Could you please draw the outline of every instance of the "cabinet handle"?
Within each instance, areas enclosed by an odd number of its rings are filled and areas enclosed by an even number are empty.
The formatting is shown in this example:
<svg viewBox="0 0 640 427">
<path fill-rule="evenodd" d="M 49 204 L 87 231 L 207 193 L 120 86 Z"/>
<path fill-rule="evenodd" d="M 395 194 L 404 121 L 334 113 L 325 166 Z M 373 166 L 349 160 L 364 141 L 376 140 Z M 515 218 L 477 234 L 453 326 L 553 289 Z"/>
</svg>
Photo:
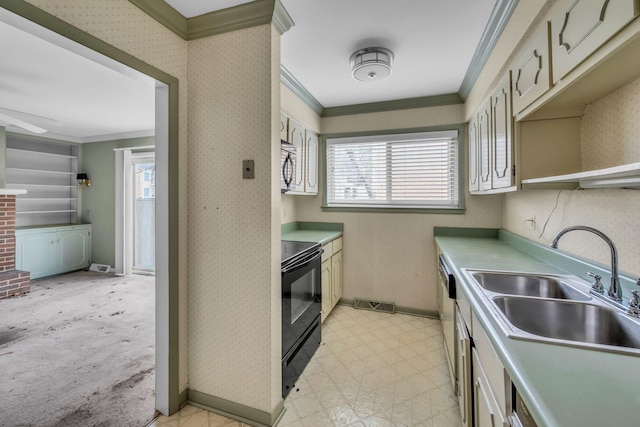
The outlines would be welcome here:
<svg viewBox="0 0 640 427">
<path fill-rule="evenodd" d="M 477 392 L 481 393 L 490 415 L 491 419 L 491 426 L 495 426 L 495 422 L 493 409 L 491 404 L 486 393 L 483 385 L 481 380 L 479 379 L 477 380 L 476 381 L 476 388 Z"/>
</svg>

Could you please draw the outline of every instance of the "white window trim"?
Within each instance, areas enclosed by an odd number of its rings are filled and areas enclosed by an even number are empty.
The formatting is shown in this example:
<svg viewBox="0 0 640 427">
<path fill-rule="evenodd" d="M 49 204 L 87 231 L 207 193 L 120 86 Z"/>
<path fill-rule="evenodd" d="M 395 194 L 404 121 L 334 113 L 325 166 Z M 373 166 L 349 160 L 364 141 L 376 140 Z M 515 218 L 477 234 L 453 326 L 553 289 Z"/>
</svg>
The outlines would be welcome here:
<svg viewBox="0 0 640 427">
<path fill-rule="evenodd" d="M 384 133 L 351 136 L 347 135 L 327 135 L 323 138 L 324 146 L 324 201 L 322 207 L 324 211 L 383 212 L 401 212 L 446 213 L 463 214 L 465 210 L 464 175 L 464 125 L 453 125 L 433 130 L 426 129 L 401 131 L 391 131 Z M 432 139 L 440 139 L 443 138 L 457 138 L 457 204 L 453 205 L 446 201 L 431 201 L 427 204 L 419 204 L 409 201 L 405 202 L 397 201 L 386 203 L 379 201 L 360 201 L 352 203 L 338 203 L 329 201 L 329 173 L 328 169 L 329 149 L 330 145 L 365 142 L 386 142 L 390 140 L 406 141 Z"/>
</svg>

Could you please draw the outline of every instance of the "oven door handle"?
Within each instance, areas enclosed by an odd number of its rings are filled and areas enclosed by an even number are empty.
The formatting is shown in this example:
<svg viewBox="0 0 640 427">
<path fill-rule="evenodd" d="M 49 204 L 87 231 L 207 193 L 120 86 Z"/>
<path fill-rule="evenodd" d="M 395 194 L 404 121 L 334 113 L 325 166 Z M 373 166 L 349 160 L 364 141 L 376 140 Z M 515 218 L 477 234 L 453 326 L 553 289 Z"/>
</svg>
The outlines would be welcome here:
<svg viewBox="0 0 640 427">
<path fill-rule="evenodd" d="M 281 269 L 281 273 L 287 273 L 303 268 L 313 262 L 319 257 L 321 256 L 324 251 L 321 247 L 319 249 L 295 262 L 294 264 L 288 266 Z"/>
</svg>

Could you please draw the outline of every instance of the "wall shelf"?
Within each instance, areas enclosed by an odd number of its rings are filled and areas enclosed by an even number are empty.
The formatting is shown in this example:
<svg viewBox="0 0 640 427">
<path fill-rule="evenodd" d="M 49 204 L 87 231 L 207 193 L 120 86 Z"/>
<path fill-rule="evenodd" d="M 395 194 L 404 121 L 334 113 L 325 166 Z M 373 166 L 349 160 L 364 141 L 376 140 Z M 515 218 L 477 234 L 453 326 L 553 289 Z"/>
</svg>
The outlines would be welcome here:
<svg viewBox="0 0 640 427">
<path fill-rule="evenodd" d="M 28 150 L 20 148 L 7 148 L 5 152 L 12 154 L 26 154 L 30 156 L 34 155 L 41 156 L 59 158 L 71 159 L 75 159 L 77 156 L 72 155 L 52 153 L 35 151 Z"/>
<path fill-rule="evenodd" d="M 77 223 L 78 213 L 78 190 L 76 180 L 76 176 L 78 169 L 78 146 L 75 144 L 49 141 L 18 134 L 7 134 L 6 163 L 5 167 L 6 175 L 6 183 L 8 188 L 22 188 L 27 189 L 27 195 L 16 197 L 16 227 L 67 223 L 72 224 Z"/>
<path fill-rule="evenodd" d="M 45 210 L 41 211 L 17 211 L 16 214 L 44 214 L 63 213 L 74 213 L 77 211 L 75 210 Z"/>
<path fill-rule="evenodd" d="M 35 169 L 15 168 L 7 167 L 5 170 L 8 172 L 20 172 L 32 174 L 34 173 L 39 174 L 48 174 L 65 175 L 70 176 L 75 175 L 75 173 L 66 171 L 43 170 Z"/>
<path fill-rule="evenodd" d="M 522 189 L 528 189 L 559 188 L 640 188 L 640 162 L 618 166 L 589 171 L 547 177 L 522 180 Z"/>
</svg>

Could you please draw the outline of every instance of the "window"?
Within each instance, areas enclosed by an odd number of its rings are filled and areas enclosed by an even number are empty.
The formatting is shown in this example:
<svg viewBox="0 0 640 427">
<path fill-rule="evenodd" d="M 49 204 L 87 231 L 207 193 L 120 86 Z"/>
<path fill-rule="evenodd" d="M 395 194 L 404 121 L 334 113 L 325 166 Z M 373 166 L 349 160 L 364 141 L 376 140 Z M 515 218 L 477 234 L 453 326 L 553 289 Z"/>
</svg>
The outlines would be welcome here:
<svg viewBox="0 0 640 427">
<path fill-rule="evenodd" d="M 458 130 L 453 130 L 400 134 L 330 138 L 326 139 L 327 173 L 327 207 L 402 208 L 419 208 L 456 209 L 461 208 L 459 198 L 459 175 Z"/>
</svg>

